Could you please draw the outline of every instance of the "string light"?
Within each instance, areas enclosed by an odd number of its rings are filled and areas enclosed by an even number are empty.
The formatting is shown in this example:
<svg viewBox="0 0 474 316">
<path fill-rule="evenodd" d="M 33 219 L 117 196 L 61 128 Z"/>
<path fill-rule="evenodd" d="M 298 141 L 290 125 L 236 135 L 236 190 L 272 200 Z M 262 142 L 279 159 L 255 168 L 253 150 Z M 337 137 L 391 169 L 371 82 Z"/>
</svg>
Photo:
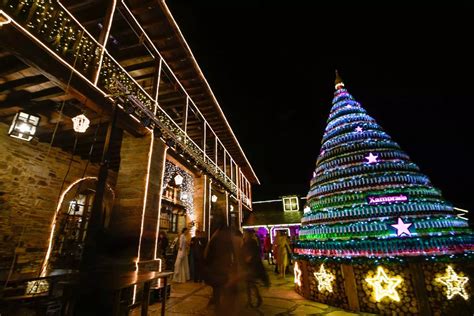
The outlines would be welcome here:
<svg viewBox="0 0 474 316">
<path fill-rule="evenodd" d="M 321 264 L 319 272 L 314 272 L 314 275 L 318 282 L 318 289 L 320 292 L 324 290 L 328 291 L 329 292 L 333 292 L 333 290 L 332 283 L 335 278 L 333 274 L 326 272 L 325 267 L 324 269 L 324 264 Z"/>
<path fill-rule="evenodd" d="M 366 282 L 373 288 L 373 292 L 375 300 L 379 302 L 386 297 L 392 300 L 396 301 L 400 301 L 399 295 L 396 289 L 403 281 L 401 277 L 397 276 L 392 278 L 388 277 L 385 271 L 381 265 L 377 269 L 377 273 L 375 277 L 371 278 L 365 278 Z"/>
<path fill-rule="evenodd" d="M 464 300 L 468 300 L 469 296 L 465 288 L 469 279 L 468 277 L 461 277 L 454 271 L 452 267 L 448 265 L 445 275 L 442 277 L 435 278 L 437 279 L 435 280 L 443 284 L 447 287 L 447 291 L 446 295 L 448 299 L 452 299 L 453 297 L 457 295 L 461 296 Z"/>
<path fill-rule="evenodd" d="M 298 262 L 295 262 L 294 269 L 294 283 L 301 287 L 302 284 L 301 281 L 302 272 L 299 267 Z"/>
</svg>

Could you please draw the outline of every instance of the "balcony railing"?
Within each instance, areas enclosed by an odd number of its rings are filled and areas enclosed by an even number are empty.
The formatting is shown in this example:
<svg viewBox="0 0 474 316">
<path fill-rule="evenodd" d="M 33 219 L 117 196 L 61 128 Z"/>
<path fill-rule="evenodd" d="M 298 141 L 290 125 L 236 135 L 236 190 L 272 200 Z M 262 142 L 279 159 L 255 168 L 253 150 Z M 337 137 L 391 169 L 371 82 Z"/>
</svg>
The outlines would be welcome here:
<svg viewBox="0 0 474 316">
<path fill-rule="evenodd" d="M 243 177 L 244 182 L 249 183 L 242 174 L 237 172 L 236 164 L 224 147 L 224 161 L 231 169 L 226 172 L 217 161 L 217 153 L 214 159 L 206 154 L 206 146 L 205 141 L 202 149 L 166 112 L 134 79 L 80 23 L 60 2 L 52 0 L 4 0 L 0 5 L 0 10 L 3 10 L 17 27 L 30 36 L 74 72 L 99 90 L 103 94 L 111 97 L 122 106 L 125 112 L 133 116 L 148 128 L 159 128 L 167 138 L 170 138 L 202 168 L 213 176 L 235 195 L 241 197 L 245 204 L 250 205 L 250 200 L 242 191 L 238 189 L 239 177 Z M 215 138 L 216 154 L 218 144 L 222 144 L 186 92 L 187 102 L 195 107 L 196 112 L 202 117 L 206 128 L 212 132 Z M 165 60 L 160 56 L 162 64 L 169 69 Z"/>
</svg>

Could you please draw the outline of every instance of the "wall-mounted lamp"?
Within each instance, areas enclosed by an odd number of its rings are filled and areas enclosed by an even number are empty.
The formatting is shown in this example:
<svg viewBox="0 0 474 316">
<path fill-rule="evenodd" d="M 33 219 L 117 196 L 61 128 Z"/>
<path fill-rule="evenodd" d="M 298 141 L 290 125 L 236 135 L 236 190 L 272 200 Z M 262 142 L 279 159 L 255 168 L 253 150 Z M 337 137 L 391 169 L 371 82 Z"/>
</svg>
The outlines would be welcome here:
<svg viewBox="0 0 474 316">
<path fill-rule="evenodd" d="M 10 127 L 8 134 L 12 137 L 28 141 L 30 141 L 33 137 L 35 135 L 37 126 L 39 125 L 40 117 L 20 111 L 15 116 Z"/>
<path fill-rule="evenodd" d="M 217 202 L 218 198 L 216 195 L 212 195 L 211 197 L 211 201 L 214 203 Z"/>
</svg>

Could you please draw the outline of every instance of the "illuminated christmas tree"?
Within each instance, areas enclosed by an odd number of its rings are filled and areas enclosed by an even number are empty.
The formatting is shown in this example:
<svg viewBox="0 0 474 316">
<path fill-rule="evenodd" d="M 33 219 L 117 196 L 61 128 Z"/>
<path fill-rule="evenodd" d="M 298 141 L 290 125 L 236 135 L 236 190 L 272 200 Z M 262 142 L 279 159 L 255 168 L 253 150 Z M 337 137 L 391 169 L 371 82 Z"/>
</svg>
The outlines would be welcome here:
<svg viewBox="0 0 474 316">
<path fill-rule="evenodd" d="M 416 288 L 413 281 L 403 279 L 419 272 L 405 270 L 409 263 L 431 260 L 433 264 L 428 270 L 437 271 L 447 268 L 438 262 L 465 259 L 474 249 L 474 239 L 469 229 L 467 220 L 456 215 L 453 206 L 442 197 L 441 192 L 432 185 L 429 179 L 399 146 L 346 90 L 342 81 L 336 72 L 336 90 L 312 180 L 300 232 L 300 241 L 294 249 L 303 271 L 303 285 L 296 290 L 304 295 L 330 303 L 339 302 L 344 307 L 351 307 L 349 300 L 342 294 L 338 297 L 329 292 L 323 293 L 304 284 L 304 278 L 310 279 L 314 271 L 319 271 L 321 263 L 332 263 L 331 268 L 336 278 L 342 265 L 358 265 L 362 268 L 355 272 L 356 287 L 373 290 L 373 295 L 362 308 L 369 311 L 385 313 L 392 307 L 382 305 L 372 306 L 371 302 L 401 301 L 397 288 L 402 287 Z M 415 314 L 423 307 L 422 302 L 415 302 L 410 313 Z M 346 285 L 336 281 L 340 292 L 347 292 Z M 359 293 L 359 300 L 365 301 L 364 295 Z M 440 288 L 440 294 L 447 289 Z M 458 295 L 462 300 L 467 297 Z"/>
</svg>

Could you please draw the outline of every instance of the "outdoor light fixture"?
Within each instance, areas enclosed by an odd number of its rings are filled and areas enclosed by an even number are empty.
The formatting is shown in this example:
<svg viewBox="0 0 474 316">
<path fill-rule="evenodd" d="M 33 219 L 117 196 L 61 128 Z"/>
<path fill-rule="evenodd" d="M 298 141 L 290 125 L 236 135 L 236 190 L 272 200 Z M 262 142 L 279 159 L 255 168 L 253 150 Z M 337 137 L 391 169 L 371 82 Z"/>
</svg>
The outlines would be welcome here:
<svg viewBox="0 0 474 316">
<path fill-rule="evenodd" d="M 214 203 L 217 202 L 218 198 L 216 195 L 212 195 L 211 197 L 211 201 Z"/>
<path fill-rule="evenodd" d="M 179 186 L 183 183 L 183 179 L 185 179 L 179 174 L 178 174 L 174 177 L 174 181 L 177 186 Z"/>
<path fill-rule="evenodd" d="M 230 212 L 233 212 L 234 209 L 233 205 L 230 205 Z"/>
<path fill-rule="evenodd" d="M 81 114 L 77 116 L 73 118 L 72 117 L 73 127 L 74 131 L 75 131 L 79 133 L 84 133 L 88 128 L 90 124 L 90 121 L 85 115 Z"/>
<path fill-rule="evenodd" d="M 40 117 L 20 111 L 15 116 L 10 127 L 8 134 L 12 137 L 28 141 L 32 139 L 35 134 L 37 126 L 39 125 Z"/>
</svg>

